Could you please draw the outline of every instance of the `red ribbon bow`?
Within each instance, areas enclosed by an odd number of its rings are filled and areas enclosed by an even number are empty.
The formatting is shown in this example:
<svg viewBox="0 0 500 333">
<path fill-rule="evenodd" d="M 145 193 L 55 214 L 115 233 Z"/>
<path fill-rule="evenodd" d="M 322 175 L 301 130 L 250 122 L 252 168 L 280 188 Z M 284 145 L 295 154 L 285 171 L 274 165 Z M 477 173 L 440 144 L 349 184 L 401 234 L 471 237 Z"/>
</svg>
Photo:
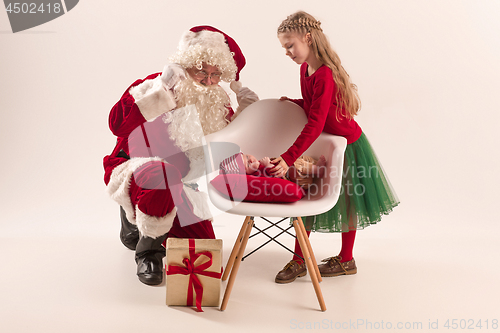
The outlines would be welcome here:
<svg viewBox="0 0 500 333">
<path fill-rule="evenodd" d="M 201 304 L 203 296 L 203 287 L 197 275 L 201 275 L 221 279 L 222 272 L 218 273 L 216 272 L 205 271 L 212 265 L 212 252 L 206 251 L 195 253 L 195 239 L 189 239 L 189 258 L 184 258 L 182 263 L 186 266 L 169 265 L 167 271 L 167 275 L 181 274 L 190 276 L 189 281 L 186 306 L 192 306 L 193 292 L 193 288 L 196 295 L 196 307 L 199 312 L 204 312 L 201 308 Z M 197 266 L 193 263 L 202 255 L 209 257 L 208 261 Z"/>
</svg>

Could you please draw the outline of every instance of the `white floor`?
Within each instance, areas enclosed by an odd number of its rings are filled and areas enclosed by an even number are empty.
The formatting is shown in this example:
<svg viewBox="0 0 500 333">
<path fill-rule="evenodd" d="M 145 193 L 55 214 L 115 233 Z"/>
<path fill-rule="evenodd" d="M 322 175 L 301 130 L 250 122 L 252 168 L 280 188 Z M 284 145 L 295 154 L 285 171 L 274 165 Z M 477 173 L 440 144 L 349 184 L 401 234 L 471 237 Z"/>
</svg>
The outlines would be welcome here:
<svg viewBox="0 0 500 333">
<path fill-rule="evenodd" d="M 31 232 L 26 232 L 30 225 L 20 225 L 9 228 L 4 223 L 0 246 L 3 257 L 0 291 L 0 314 L 3 332 L 217 332 L 242 332 L 333 331 L 455 331 L 452 325 L 473 328 L 477 331 L 498 331 L 500 270 L 498 264 L 499 245 L 494 238 L 498 231 L 490 232 L 463 230 L 459 228 L 427 231 L 430 221 L 419 223 L 409 209 L 401 206 L 379 224 L 358 232 L 355 248 L 358 275 L 327 278 L 320 284 L 327 306 L 327 312 L 321 312 L 308 275 L 286 286 L 274 283 L 274 275 L 291 257 L 278 245 L 269 245 L 244 261 L 241 266 L 227 310 L 222 312 L 217 308 L 204 308 L 203 314 L 186 307 L 169 307 L 165 305 L 165 286 L 151 287 L 141 284 L 136 277 L 133 252 L 123 247 L 118 238 L 119 226 L 117 209 L 111 201 L 102 205 L 110 221 L 89 221 L 88 225 L 68 221 L 63 212 L 52 220 L 42 214 L 35 227 L 35 216 L 33 212 Z M 222 215 L 214 223 L 216 233 L 224 242 L 224 262 L 226 262 L 242 221 L 239 217 Z M 312 233 L 311 239 L 318 260 L 338 253 L 340 235 Z M 249 240 L 249 250 L 265 238 Z M 89 215 L 75 216 L 73 220 L 85 220 Z M 43 227 L 41 221 L 50 226 L 50 233 Z M 284 242 L 292 246 L 291 237 Z M 100 231 L 96 228 L 98 222 L 102 224 Z"/>
</svg>

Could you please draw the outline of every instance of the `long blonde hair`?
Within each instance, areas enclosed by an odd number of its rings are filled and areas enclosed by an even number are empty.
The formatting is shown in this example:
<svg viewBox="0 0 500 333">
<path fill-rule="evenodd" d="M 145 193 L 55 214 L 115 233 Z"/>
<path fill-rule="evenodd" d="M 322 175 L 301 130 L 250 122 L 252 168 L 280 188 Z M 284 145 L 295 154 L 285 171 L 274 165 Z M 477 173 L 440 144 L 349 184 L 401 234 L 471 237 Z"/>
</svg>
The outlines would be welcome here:
<svg viewBox="0 0 500 333">
<path fill-rule="evenodd" d="M 334 80 L 338 88 L 338 94 L 335 96 L 338 109 L 341 115 L 351 119 L 357 114 L 361 106 L 361 103 L 357 92 L 357 88 L 351 81 L 349 76 L 341 64 L 340 58 L 330 45 L 328 40 L 321 27 L 321 22 L 317 20 L 311 15 L 303 11 L 299 11 L 290 15 L 282 22 L 278 28 L 278 34 L 283 33 L 297 33 L 303 36 L 309 33 L 311 34 L 312 46 L 313 51 L 317 59 L 322 63 L 331 69 Z"/>
</svg>

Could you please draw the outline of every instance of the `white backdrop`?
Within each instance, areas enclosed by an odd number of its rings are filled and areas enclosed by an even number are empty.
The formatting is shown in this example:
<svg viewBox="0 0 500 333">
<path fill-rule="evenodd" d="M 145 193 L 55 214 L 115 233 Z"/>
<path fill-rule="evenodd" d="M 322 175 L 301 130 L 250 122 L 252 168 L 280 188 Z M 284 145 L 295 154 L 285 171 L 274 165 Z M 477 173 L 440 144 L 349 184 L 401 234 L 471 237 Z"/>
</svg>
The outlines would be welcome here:
<svg viewBox="0 0 500 333">
<path fill-rule="evenodd" d="M 130 83 L 162 68 L 175 51 L 181 34 L 194 25 L 210 24 L 224 31 L 236 39 L 246 56 L 247 63 L 240 80 L 259 94 L 260 98 L 299 97 L 298 66 L 286 57 L 276 37 L 276 28 L 287 15 L 299 9 L 307 10 L 318 18 L 360 92 L 363 108 L 357 119 L 374 146 L 402 202 L 398 215 L 407 210 L 412 224 L 430 223 L 453 228 L 475 229 L 496 226 L 497 220 L 492 209 L 495 205 L 499 159 L 495 145 L 498 141 L 495 129 L 499 119 L 497 94 L 499 71 L 500 41 L 498 36 L 500 3 L 492 1 L 311 1 L 306 5 L 301 1 L 290 1 L 286 4 L 266 1 L 241 2 L 217 1 L 162 2 L 114 1 L 99 2 L 87 0 L 81 2 L 67 14 L 44 25 L 12 35 L 5 11 L 0 11 L 0 102 L 2 117 L 0 125 L 1 155 L 4 162 L 0 165 L 2 214 L 1 227 L 16 235 L 34 231 L 30 221 L 49 215 L 54 220 L 66 219 L 63 227 L 67 232 L 106 227 L 103 216 L 109 217 L 114 207 L 103 195 L 101 158 L 111 152 L 115 140 L 107 126 L 108 112 Z M 47 225 L 43 225 L 36 233 L 47 231 Z"/>
<path fill-rule="evenodd" d="M 371 141 L 401 201 L 401 205 L 378 226 L 369 228 L 372 235 L 383 239 L 409 237 L 432 245 L 433 254 L 473 252 L 473 257 L 493 256 L 500 251 L 495 239 L 499 231 L 497 209 L 500 161 L 498 150 L 500 51 L 500 2 L 485 0 L 449 0 L 265 1 L 178 1 L 84 0 L 63 17 L 23 32 L 12 34 L 5 11 L 0 10 L 0 154 L 0 240 L 28 237 L 64 236 L 118 237 L 118 208 L 104 193 L 102 158 L 113 150 L 115 139 L 107 127 L 108 112 L 133 80 L 161 70 L 176 49 L 181 33 L 196 25 L 212 25 L 234 37 L 248 61 L 239 78 L 262 98 L 299 97 L 299 67 L 286 56 L 276 37 L 277 26 L 288 15 L 300 9 L 308 11 L 318 19 L 352 79 L 358 86 L 363 106 L 357 120 Z"/>
</svg>

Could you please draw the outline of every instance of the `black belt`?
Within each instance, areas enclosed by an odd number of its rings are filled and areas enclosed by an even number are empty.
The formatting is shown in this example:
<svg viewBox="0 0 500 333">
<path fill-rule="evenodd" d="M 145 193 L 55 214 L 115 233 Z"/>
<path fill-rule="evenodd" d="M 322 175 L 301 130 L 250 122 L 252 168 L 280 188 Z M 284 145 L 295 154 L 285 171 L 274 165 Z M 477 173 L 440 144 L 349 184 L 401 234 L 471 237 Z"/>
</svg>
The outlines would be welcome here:
<svg viewBox="0 0 500 333">
<path fill-rule="evenodd" d="M 198 188 L 200 186 L 196 183 L 184 183 L 184 185 L 194 190 L 195 192 Z"/>
<path fill-rule="evenodd" d="M 117 154 L 117 157 L 125 158 L 126 159 L 130 159 L 130 156 L 126 153 L 125 153 L 123 149 Z"/>
</svg>

